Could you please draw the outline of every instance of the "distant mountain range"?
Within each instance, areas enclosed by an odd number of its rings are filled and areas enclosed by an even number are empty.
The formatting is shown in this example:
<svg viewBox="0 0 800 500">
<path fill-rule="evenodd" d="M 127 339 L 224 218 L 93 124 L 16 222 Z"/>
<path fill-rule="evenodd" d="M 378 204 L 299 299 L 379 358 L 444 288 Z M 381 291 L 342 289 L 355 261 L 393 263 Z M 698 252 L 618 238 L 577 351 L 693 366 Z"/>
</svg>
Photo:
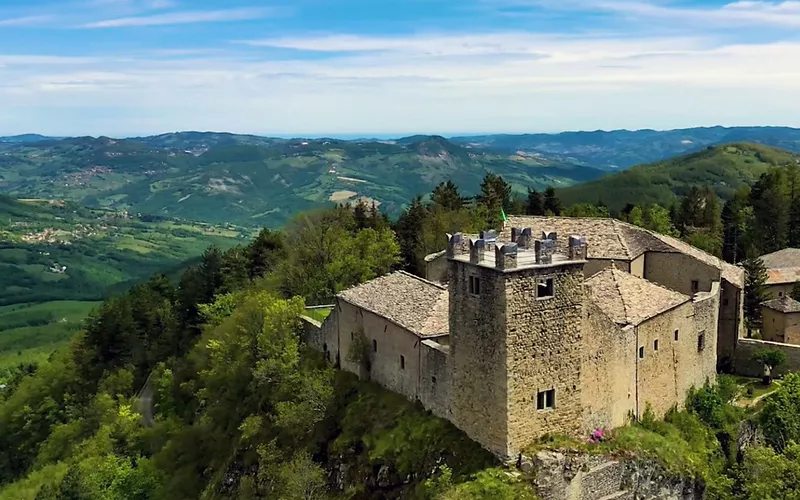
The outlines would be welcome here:
<svg viewBox="0 0 800 500">
<path fill-rule="evenodd" d="M 635 171 L 626 177 L 602 179 L 585 187 L 567 188 L 599 179 L 604 173 L 627 169 L 634 165 L 655 163 L 677 155 L 704 151 L 713 145 L 744 142 L 800 151 L 800 129 L 781 127 L 715 127 L 664 131 L 569 132 L 556 134 L 492 135 L 451 138 L 421 135 L 389 140 L 291 139 L 211 132 L 183 132 L 124 139 L 81 137 L 60 139 L 31 134 L 0 138 L 0 193 L 18 197 L 72 200 L 86 205 L 219 223 L 228 222 L 258 226 L 280 226 L 296 213 L 327 202 L 366 200 L 380 202 L 381 208 L 394 215 L 415 195 L 428 193 L 440 181 L 453 179 L 466 194 L 475 194 L 486 172 L 499 173 L 521 193 L 529 187 L 541 190 L 551 185 L 561 190 L 567 201 L 589 199 L 581 192 L 597 195 L 619 182 L 628 187 L 638 171 L 656 172 L 669 166 L 659 163 Z M 628 202 L 617 195 L 605 194 L 604 202 Z M 640 187 L 649 193 L 655 188 L 675 193 L 661 185 Z M 724 155 L 704 163 L 704 168 L 714 168 L 714 161 L 724 161 Z M 758 171 L 758 165 L 748 165 L 748 176 Z M 664 201 L 665 195 L 650 197 Z"/>
<path fill-rule="evenodd" d="M 467 193 L 476 193 L 486 172 L 500 173 L 520 192 L 529 187 L 543 189 L 549 185 L 566 186 L 595 179 L 603 175 L 602 171 L 534 153 L 506 154 L 462 146 L 436 136 L 422 136 L 394 141 L 359 142 L 330 139 L 279 139 L 218 133 L 185 132 L 143 138 L 121 139 L 83 137 L 54 140 L 0 142 L 0 193 L 19 197 L 72 200 L 86 205 L 219 223 L 224 222 L 263 226 L 280 226 L 296 213 L 327 202 L 374 201 L 391 214 L 395 214 L 415 195 L 428 193 L 440 181 L 452 179 Z"/>
</svg>

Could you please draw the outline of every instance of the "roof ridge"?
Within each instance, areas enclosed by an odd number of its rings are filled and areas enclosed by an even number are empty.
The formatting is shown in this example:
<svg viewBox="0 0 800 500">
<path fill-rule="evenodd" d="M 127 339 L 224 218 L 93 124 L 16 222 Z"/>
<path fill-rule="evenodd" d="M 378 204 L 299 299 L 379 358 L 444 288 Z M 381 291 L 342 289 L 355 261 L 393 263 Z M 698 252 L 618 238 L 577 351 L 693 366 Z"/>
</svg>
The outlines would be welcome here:
<svg viewBox="0 0 800 500">
<path fill-rule="evenodd" d="M 627 257 L 631 258 L 633 256 L 629 246 L 618 230 L 620 221 L 612 218 L 612 225 L 614 228 L 614 233 L 620 242 L 623 248 L 625 249 Z"/>
<path fill-rule="evenodd" d="M 446 286 L 433 282 L 421 277 L 407 271 L 400 269 L 402 270 L 395 271 L 395 273 L 388 273 L 393 274 L 397 273 L 405 275 L 413 278 L 426 284 L 431 285 L 444 291 L 448 289 Z"/>
<path fill-rule="evenodd" d="M 616 288 L 621 301 L 622 302 L 626 323 L 632 324 L 632 318 L 630 317 L 629 308 L 625 300 L 625 294 L 623 293 L 616 275 L 617 272 L 621 272 L 615 267 L 613 259 L 610 268 L 610 272 L 612 276 L 612 279 Z"/>
</svg>

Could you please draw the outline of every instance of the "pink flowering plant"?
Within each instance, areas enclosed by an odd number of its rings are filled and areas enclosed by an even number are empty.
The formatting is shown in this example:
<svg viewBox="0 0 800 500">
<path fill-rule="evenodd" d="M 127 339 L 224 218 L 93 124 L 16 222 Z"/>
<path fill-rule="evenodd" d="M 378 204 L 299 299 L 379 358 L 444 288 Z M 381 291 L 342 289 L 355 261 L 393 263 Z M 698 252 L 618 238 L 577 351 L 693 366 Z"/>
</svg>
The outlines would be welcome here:
<svg viewBox="0 0 800 500">
<path fill-rule="evenodd" d="M 608 438 L 608 433 L 604 429 L 598 428 L 591 432 L 589 439 L 587 440 L 588 444 L 596 444 L 600 443 L 604 441 Z"/>
</svg>

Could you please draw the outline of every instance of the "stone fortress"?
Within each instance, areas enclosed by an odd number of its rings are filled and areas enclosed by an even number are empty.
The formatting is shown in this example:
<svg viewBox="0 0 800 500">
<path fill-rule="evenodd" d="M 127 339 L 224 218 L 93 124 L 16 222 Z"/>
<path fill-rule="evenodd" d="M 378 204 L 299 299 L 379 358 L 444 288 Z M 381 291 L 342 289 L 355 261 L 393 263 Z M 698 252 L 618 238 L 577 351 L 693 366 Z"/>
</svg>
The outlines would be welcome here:
<svg viewBox="0 0 800 500">
<path fill-rule="evenodd" d="M 431 412 L 452 422 L 471 438 L 501 457 L 514 458 L 528 445 L 548 432 L 584 436 L 594 429 L 618 427 L 650 408 L 659 417 L 675 406 L 682 407 L 688 390 L 715 379 L 718 358 L 732 359 L 742 330 L 743 270 L 680 241 L 611 219 L 511 216 L 499 235 L 491 231 L 476 235 L 448 235 L 447 251 L 428 260 L 429 280 L 398 271 L 339 293 L 333 312 L 318 328 L 307 328 L 307 341 L 341 369 L 351 371 L 420 403 Z M 358 349 L 366 351 L 360 358 L 349 353 Z"/>
</svg>

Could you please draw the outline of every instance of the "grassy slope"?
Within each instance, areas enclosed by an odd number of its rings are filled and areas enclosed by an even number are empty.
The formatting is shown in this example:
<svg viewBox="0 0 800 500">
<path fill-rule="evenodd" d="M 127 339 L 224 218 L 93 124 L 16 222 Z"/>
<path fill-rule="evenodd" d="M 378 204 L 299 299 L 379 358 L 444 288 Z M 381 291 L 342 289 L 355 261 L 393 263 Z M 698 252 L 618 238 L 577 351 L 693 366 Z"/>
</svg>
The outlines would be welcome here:
<svg viewBox="0 0 800 500">
<path fill-rule="evenodd" d="M 623 172 L 612 174 L 588 183 L 559 190 L 559 195 L 565 204 L 604 201 L 612 211 L 621 209 L 627 203 L 641 204 L 646 203 L 658 203 L 668 207 L 693 186 L 710 185 L 724 199 L 729 198 L 742 185 L 751 184 L 770 167 L 794 162 L 798 158 L 791 153 L 766 146 L 746 143 L 736 143 L 708 148 L 702 151 L 652 164 L 633 167 Z"/>
<path fill-rule="evenodd" d="M 330 196 L 337 191 L 349 191 L 380 201 L 383 208 L 394 214 L 415 195 L 426 193 L 442 180 L 455 179 L 466 193 L 476 193 L 486 171 L 498 172 L 523 192 L 528 186 L 542 189 L 549 185 L 564 186 L 597 178 L 602 172 L 539 156 L 518 156 L 467 149 L 439 137 L 421 137 L 398 144 L 333 140 L 284 141 L 218 134 L 174 134 L 163 137 L 140 139 L 145 142 L 85 138 L 22 144 L 0 144 L 0 188 L 14 196 L 73 200 L 87 205 L 215 222 L 273 226 L 281 225 L 298 212 L 329 201 Z"/>
</svg>

